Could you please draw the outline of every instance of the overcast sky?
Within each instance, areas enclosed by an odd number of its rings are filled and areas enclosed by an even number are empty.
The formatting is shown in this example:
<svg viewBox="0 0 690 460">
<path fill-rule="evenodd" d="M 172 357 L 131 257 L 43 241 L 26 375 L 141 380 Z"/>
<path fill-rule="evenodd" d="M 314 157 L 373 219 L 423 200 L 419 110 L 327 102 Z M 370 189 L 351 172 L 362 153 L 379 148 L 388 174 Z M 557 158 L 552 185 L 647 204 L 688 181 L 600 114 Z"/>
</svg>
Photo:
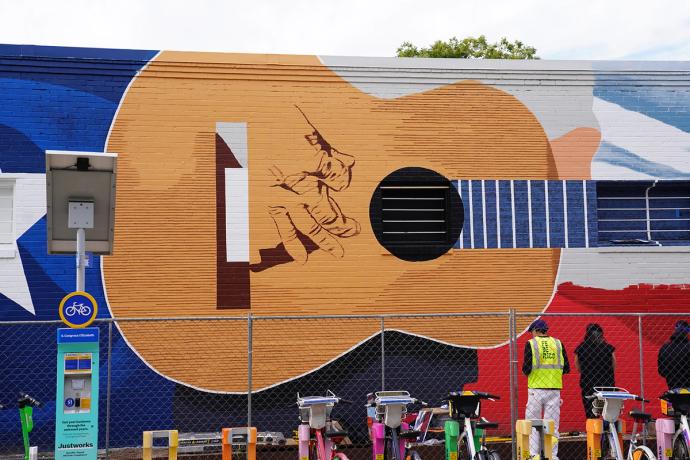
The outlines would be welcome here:
<svg viewBox="0 0 690 460">
<path fill-rule="evenodd" d="M 635 59 L 690 60 L 690 0 L 549 0 L 232 0 L 0 0 L 0 43 L 123 48 L 362 56 L 392 56 L 403 41 L 410 41 L 419 46 L 426 46 L 435 40 L 484 34 L 492 41 L 504 36 L 511 40 L 518 39 L 537 48 L 539 56 L 546 59 Z"/>
</svg>

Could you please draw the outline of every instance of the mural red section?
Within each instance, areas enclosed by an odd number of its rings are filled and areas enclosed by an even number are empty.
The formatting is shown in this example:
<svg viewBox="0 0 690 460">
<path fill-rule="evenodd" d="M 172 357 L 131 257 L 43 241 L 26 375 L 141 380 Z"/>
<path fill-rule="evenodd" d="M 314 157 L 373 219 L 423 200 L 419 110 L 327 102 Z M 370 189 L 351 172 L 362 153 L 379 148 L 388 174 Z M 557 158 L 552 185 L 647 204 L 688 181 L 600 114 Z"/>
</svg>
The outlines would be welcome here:
<svg viewBox="0 0 690 460">
<path fill-rule="evenodd" d="M 549 323 L 549 334 L 560 339 L 564 343 L 572 368 L 575 357 L 574 350 L 582 341 L 587 324 L 595 322 L 603 327 L 606 340 L 616 348 L 615 354 L 617 362 L 616 384 L 636 393 L 643 393 L 651 402 L 644 408 L 655 417 L 661 416 L 658 398 L 666 389 L 666 381 L 657 373 L 657 356 L 662 345 L 668 341 L 677 320 L 684 319 L 676 315 L 662 316 L 645 316 L 644 313 L 671 313 L 690 310 L 689 285 L 638 285 L 619 290 L 610 290 L 581 287 L 568 282 L 560 285 L 544 319 Z M 477 382 L 470 387 L 504 395 L 505 399 L 487 407 L 486 416 L 509 426 L 510 418 L 508 365 L 509 361 L 508 345 L 493 349 L 478 350 L 479 373 Z M 574 367 L 570 374 L 564 376 L 564 387 L 561 395 L 563 402 L 561 413 L 561 432 L 584 431 L 585 418 L 582 406 L 578 374 Z M 527 378 L 520 373 L 524 348 L 531 335 L 525 331 L 518 339 L 518 371 L 520 375 L 518 382 L 518 417 L 523 418 L 527 397 Z M 642 315 L 615 315 L 637 311 Z M 505 373 L 490 372 L 501 368 L 506 369 Z M 564 316 L 549 316 L 560 313 L 576 314 Z M 493 365 L 497 363 L 506 363 L 506 367 Z M 641 359 L 644 372 L 639 373 Z M 482 363 L 488 368 L 491 362 L 491 369 L 482 369 Z M 640 329 L 642 349 L 640 354 Z"/>
</svg>

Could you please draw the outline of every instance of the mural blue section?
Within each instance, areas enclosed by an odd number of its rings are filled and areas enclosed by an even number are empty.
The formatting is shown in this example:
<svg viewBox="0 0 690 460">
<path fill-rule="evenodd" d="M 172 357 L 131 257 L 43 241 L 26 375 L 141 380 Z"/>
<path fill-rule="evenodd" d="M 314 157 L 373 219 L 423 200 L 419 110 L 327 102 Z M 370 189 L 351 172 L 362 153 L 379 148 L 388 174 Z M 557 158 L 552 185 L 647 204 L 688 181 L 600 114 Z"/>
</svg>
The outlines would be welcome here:
<svg viewBox="0 0 690 460">
<path fill-rule="evenodd" d="M 498 247 L 497 228 L 496 224 L 497 220 L 496 197 L 496 181 L 490 180 L 483 181 L 485 190 L 484 197 L 485 195 L 486 223 L 487 241 L 486 243 L 487 247 Z"/>
<path fill-rule="evenodd" d="M 501 232 L 501 247 L 506 248 L 514 247 L 513 228 L 513 211 L 512 198 L 511 181 L 499 181 L 499 185 L 498 189 L 499 195 L 500 220 Z"/>
<path fill-rule="evenodd" d="M 546 232 L 547 228 L 545 198 L 545 193 L 546 181 L 530 181 L 530 185 L 532 217 L 532 231 L 533 239 L 532 243 L 534 248 L 544 248 L 548 247 L 547 244 Z"/>
<path fill-rule="evenodd" d="M 137 71 L 157 53 L 152 51 L 107 50 L 0 45 L 0 170 L 4 173 L 44 173 L 44 150 L 102 151 L 114 114 L 127 86 Z M 32 327 L 0 325 L 0 357 L 0 374 L 1 402 L 11 407 L 11 398 L 20 390 L 28 392 L 46 404 L 34 412 L 35 427 L 31 439 L 48 451 L 53 442 L 55 407 L 55 324 L 41 324 Z M 170 408 L 174 385 L 148 368 L 128 346 L 114 327 L 111 359 L 113 364 L 111 418 L 111 446 L 124 441 L 133 420 L 141 421 L 142 426 L 157 427 L 171 425 L 171 411 L 151 411 L 151 405 Z M 46 221 L 44 217 L 17 239 L 17 246 L 35 309 L 35 316 L 0 293 L 0 320 L 58 320 L 57 307 L 61 298 L 75 288 L 74 256 L 47 255 L 46 238 Z M 0 455 L 22 448 L 16 409 L 0 411 Z M 100 257 L 95 257 L 86 272 L 86 286 L 100 305 L 99 318 L 108 318 L 100 271 Z M 107 381 L 107 340 L 101 343 L 101 382 Z M 99 408 L 103 423 L 106 412 L 104 394 Z M 108 326 L 101 323 L 101 337 L 108 337 Z M 101 443 L 104 439 L 105 430 L 101 430 Z"/>
<path fill-rule="evenodd" d="M 690 133 L 690 91 L 684 88 L 677 88 L 664 85 L 650 85 L 650 80 L 654 77 L 644 77 L 644 80 L 634 77 L 617 76 L 616 81 L 621 82 L 613 86 L 610 81 L 610 75 L 598 74 L 595 80 L 593 95 L 606 101 L 617 104 L 628 110 L 638 112 L 684 131 Z"/>
</svg>

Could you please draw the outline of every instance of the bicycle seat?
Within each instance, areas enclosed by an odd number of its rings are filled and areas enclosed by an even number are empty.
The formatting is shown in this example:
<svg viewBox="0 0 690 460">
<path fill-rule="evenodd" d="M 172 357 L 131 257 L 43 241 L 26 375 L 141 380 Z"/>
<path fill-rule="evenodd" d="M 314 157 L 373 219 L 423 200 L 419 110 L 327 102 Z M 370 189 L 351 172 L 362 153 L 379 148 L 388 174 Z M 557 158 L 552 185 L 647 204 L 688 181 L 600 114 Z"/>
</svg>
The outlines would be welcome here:
<svg viewBox="0 0 690 460">
<path fill-rule="evenodd" d="M 408 430 L 410 431 L 404 431 L 400 432 L 400 438 L 407 439 L 414 439 L 418 438 L 421 433 L 418 431 L 412 430 Z"/>
<path fill-rule="evenodd" d="M 635 410 L 631 411 L 630 411 L 629 415 L 636 421 L 645 423 L 649 422 L 652 418 L 651 414 L 641 412 Z"/>
<path fill-rule="evenodd" d="M 477 428 L 488 429 L 493 429 L 498 428 L 499 424 L 494 422 L 484 421 L 479 421 L 475 424 Z"/>
<path fill-rule="evenodd" d="M 328 431 L 324 434 L 328 438 L 343 438 L 348 436 L 348 432 L 344 430 L 339 430 L 341 431 Z"/>
</svg>

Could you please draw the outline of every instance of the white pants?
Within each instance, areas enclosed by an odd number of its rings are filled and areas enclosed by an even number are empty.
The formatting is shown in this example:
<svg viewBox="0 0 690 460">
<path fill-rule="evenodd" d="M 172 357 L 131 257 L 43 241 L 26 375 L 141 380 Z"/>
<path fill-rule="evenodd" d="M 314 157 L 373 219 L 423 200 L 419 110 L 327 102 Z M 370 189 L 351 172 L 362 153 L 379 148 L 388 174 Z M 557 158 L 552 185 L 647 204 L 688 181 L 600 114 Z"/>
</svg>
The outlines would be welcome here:
<svg viewBox="0 0 690 460">
<path fill-rule="evenodd" d="M 560 394 L 560 390 L 528 389 L 528 399 L 525 417 L 527 419 L 553 419 L 556 439 L 553 445 L 552 459 L 557 460 L 560 412 L 561 401 Z M 540 445 L 539 436 L 536 430 L 533 430 L 530 439 L 530 455 L 536 455 L 540 453 Z"/>
</svg>

